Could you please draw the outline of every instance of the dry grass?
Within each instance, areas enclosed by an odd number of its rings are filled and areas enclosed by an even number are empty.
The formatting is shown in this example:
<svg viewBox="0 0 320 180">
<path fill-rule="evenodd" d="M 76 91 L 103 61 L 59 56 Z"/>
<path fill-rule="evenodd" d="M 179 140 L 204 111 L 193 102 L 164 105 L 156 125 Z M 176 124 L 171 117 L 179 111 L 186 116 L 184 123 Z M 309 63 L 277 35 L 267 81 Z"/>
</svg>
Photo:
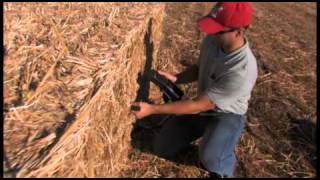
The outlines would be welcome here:
<svg viewBox="0 0 320 180">
<path fill-rule="evenodd" d="M 5 3 L 5 18 L 4 27 L 6 52 L 5 63 L 5 101 L 6 105 L 4 139 L 6 155 L 12 169 L 19 171 L 17 177 L 69 177 L 77 176 L 82 177 L 115 176 L 125 163 L 129 146 L 129 134 L 134 118 L 129 112 L 129 107 L 135 97 L 138 86 L 136 80 L 138 72 L 142 70 L 145 60 L 144 44 L 143 37 L 146 32 L 150 18 L 156 19 L 152 30 L 156 37 L 161 35 L 161 15 L 164 5 L 158 4 L 132 3 L 30 3 Z M 158 39 L 152 38 L 156 47 Z"/>
</svg>

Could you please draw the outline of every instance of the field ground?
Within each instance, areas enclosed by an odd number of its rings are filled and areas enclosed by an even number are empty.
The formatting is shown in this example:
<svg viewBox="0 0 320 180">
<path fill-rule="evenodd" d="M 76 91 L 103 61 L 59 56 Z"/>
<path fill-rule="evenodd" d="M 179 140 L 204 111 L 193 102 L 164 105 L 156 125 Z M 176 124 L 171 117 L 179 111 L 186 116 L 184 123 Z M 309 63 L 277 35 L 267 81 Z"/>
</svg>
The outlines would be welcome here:
<svg viewBox="0 0 320 180">
<path fill-rule="evenodd" d="M 129 4 L 113 4 L 109 6 L 119 7 L 124 6 L 124 10 L 107 9 L 101 2 L 89 7 L 82 3 L 83 10 L 94 14 L 85 16 L 77 15 L 77 10 L 65 3 L 61 7 L 71 9 L 73 13 L 59 21 L 47 21 L 49 17 L 44 16 L 25 18 L 19 15 L 5 15 L 4 40 L 4 145 L 5 149 L 4 164 L 4 177 L 24 176 L 20 169 L 33 168 L 38 164 L 45 163 L 42 159 L 49 156 L 59 157 L 61 144 L 72 135 L 72 131 L 78 127 L 86 127 L 78 139 L 73 139 L 78 146 L 74 152 L 69 149 L 73 144 L 66 147 L 63 152 L 70 150 L 71 158 L 75 157 L 81 160 L 75 170 L 64 174 L 63 169 L 74 165 L 72 161 L 67 161 L 62 158 L 58 161 L 65 166 L 58 169 L 59 164 L 54 164 L 55 170 L 52 174 L 86 177 L 111 175 L 114 167 L 119 177 L 208 177 L 207 172 L 200 168 L 196 146 L 190 147 L 189 151 L 182 152 L 174 159 L 163 159 L 153 154 L 151 150 L 153 137 L 160 129 L 142 129 L 134 125 L 132 129 L 127 125 L 111 125 L 118 120 L 125 124 L 133 120 L 126 109 L 129 103 L 128 98 L 134 98 L 136 94 L 155 103 L 162 103 L 161 94 L 158 88 L 151 84 L 147 86 L 139 81 L 140 89 L 134 84 L 140 67 L 160 69 L 178 73 L 191 64 L 196 63 L 199 53 L 199 46 L 204 35 L 196 27 L 196 20 L 209 11 L 214 3 L 166 3 L 164 7 L 164 20 L 156 19 L 152 35 L 142 37 L 148 27 L 145 14 L 157 14 L 154 5 L 139 5 L 131 9 Z M 287 3 L 253 3 L 254 11 L 253 25 L 248 29 L 247 36 L 252 50 L 257 59 L 259 71 L 259 76 L 250 101 L 246 126 L 236 149 L 238 162 L 234 173 L 234 177 L 316 177 L 316 154 L 315 131 L 317 119 L 316 106 L 316 15 L 316 3 Z M 139 60 L 135 63 L 116 61 L 104 62 L 102 57 L 123 57 L 121 52 L 134 52 L 132 58 L 139 59 L 144 55 L 140 47 L 146 54 L 146 61 Z M 193 83 L 181 86 L 189 98 L 195 97 L 197 84 Z M 116 142 L 109 146 L 107 142 L 111 143 L 109 138 L 93 139 L 100 134 L 100 127 L 106 127 L 107 135 L 112 135 Z M 129 156 L 122 168 L 113 166 L 112 158 L 122 160 L 122 155 Z M 94 103 L 110 107 L 110 102 L 117 102 L 114 108 L 101 111 Z M 110 14 L 103 19 L 95 19 L 100 12 Z M 116 43 L 129 43 L 135 41 L 137 46 L 122 46 Z M 96 117 L 88 127 L 81 124 L 89 122 L 86 117 Z M 154 62 L 148 62 L 149 49 L 153 54 Z M 125 72 L 128 80 L 116 75 Z M 151 36 L 157 44 L 148 44 Z M 131 145 L 127 150 L 124 146 L 130 140 Z M 24 7 L 38 11 L 33 5 Z M 10 4 L 6 4 L 5 8 L 15 8 Z M 134 38 L 127 40 L 123 34 Z M 128 132 L 121 134 L 122 127 Z M 91 116 L 92 111 L 100 116 Z M 119 156 L 110 154 L 119 151 Z M 99 164 L 91 164 L 98 161 L 103 158 Z M 107 34 L 111 28 L 113 35 Z M 94 149 L 106 151 L 110 153 L 101 152 Z M 110 172 L 101 172 L 111 168 Z M 114 120 L 109 122 L 104 117 Z M 158 27 L 163 34 L 156 31 Z M 25 25 L 31 25 L 26 28 L 21 28 Z M 110 55 L 104 52 L 115 52 Z M 45 166 L 50 169 L 50 163 Z M 49 47 L 43 52 L 44 47 Z"/>
</svg>

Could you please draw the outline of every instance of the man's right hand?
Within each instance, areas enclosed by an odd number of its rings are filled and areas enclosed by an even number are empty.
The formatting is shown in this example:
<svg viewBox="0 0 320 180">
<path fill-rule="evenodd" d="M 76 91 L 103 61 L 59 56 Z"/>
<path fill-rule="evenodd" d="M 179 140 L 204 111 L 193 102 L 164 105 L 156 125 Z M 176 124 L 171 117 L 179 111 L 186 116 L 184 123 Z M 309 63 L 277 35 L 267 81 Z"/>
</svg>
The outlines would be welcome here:
<svg viewBox="0 0 320 180">
<path fill-rule="evenodd" d="M 161 76 L 162 75 L 171 81 L 171 82 L 175 83 L 177 81 L 177 77 L 174 75 L 168 72 L 164 71 L 158 70 L 158 72 Z"/>
</svg>

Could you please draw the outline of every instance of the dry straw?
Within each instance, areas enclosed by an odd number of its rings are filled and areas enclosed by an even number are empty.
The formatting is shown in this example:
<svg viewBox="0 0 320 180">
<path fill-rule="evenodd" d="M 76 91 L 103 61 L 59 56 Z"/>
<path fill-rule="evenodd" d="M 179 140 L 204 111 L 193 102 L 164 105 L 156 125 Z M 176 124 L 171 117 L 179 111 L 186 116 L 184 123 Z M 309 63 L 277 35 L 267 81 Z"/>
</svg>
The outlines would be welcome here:
<svg viewBox="0 0 320 180">
<path fill-rule="evenodd" d="M 157 49 L 160 41 L 162 20 L 164 9 L 164 4 L 133 3 L 4 3 L 5 15 L 4 27 L 5 39 L 5 104 L 6 108 L 4 130 L 4 142 L 6 154 L 10 163 L 10 168 L 19 170 L 16 177 L 114 177 L 124 166 L 130 146 L 130 134 L 134 117 L 129 111 L 129 106 L 135 98 L 138 87 L 136 79 L 138 72 L 143 71 L 145 60 L 145 51 L 144 36 L 148 28 L 148 21 L 153 18 L 152 39 Z"/>
</svg>

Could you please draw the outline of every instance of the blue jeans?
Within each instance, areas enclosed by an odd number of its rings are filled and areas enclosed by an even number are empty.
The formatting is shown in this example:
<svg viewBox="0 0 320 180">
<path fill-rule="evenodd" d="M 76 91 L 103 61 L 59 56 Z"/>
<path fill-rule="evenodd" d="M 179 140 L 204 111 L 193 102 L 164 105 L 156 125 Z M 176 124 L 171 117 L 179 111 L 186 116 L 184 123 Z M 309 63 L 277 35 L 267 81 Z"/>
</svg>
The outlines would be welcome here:
<svg viewBox="0 0 320 180">
<path fill-rule="evenodd" d="M 193 115 L 188 115 L 176 116 L 174 118 L 167 120 L 160 131 L 160 133 L 155 137 L 154 148 L 155 153 L 163 157 L 171 157 L 177 155 L 180 151 L 189 146 L 191 142 L 201 137 L 203 137 L 199 145 L 199 158 L 204 167 L 209 171 L 212 172 L 229 177 L 232 177 L 233 172 L 236 161 L 235 153 L 234 151 L 241 134 L 244 128 L 246 116 L 244 115 L 239 115 L 231 113 L 223 113 L 219 112 L 209 116 Z"/>
</svg>

